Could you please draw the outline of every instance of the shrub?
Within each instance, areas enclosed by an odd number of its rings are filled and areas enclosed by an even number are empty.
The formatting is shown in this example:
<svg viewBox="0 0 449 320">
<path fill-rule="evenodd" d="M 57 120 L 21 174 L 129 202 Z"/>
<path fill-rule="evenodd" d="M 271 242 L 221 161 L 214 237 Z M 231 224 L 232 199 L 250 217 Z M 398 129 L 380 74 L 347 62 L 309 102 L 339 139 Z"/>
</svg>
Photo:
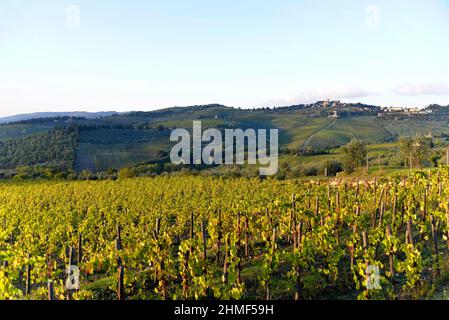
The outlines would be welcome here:
<svg viewBox="0 0 449 320">
<path fill-rule="evenodd" d="M 319 171 L 317 167 L 313 166 L 309 166 L 304 169 L 304 175 L 307 176 L 316 176 L 318 175 L 318 171 Z"/>
</svg>

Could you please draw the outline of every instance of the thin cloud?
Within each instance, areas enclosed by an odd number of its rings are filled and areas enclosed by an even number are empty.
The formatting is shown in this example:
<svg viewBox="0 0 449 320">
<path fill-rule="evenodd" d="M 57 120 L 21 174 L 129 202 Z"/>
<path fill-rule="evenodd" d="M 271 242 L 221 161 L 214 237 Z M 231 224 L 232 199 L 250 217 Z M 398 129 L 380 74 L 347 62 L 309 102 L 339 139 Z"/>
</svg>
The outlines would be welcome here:
<svg viewBox="0 0 449 320">
<path fill-rule="evenodd" d="M 308 102 L 314 102 L 318 100 L 329 99 L 349 99 L 360 98 L 378 94 L 367 90 L 355 85 L 343 85 L 332 88 L 316 89 L 302 91 L 297 97 Z"/>
<path fill-rule="evenodd" d="M 449 94 L 449 85 L 442 83 L 406 83 L 398 85 L 394 90 L 393 88 L 393 92 L 399 95 L 404 96 L 432 95 L 442 95 Z"/>
<path fill-rule="evenodd" d="M 312 103 L 328 99 L 333 100 L 352 99 L 361 98 L 369 96 L 378 95 L 379 93 L 374 92 L 366 90 L 356 85 L 342 85 L 331 88 L 314 89 L 310 88 L 301 90 L 296 96 L 287 98 L 270 101 L 269 104 L 274 105 L 288 105 L 304 103 Z"/>
</svg>

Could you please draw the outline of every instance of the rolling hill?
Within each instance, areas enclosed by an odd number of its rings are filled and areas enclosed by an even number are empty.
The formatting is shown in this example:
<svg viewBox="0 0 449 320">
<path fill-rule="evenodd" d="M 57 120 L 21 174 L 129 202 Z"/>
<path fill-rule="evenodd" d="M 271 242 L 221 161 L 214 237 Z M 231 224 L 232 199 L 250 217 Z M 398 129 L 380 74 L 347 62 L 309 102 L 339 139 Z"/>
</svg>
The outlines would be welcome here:
<svg viewBox="0 0 449 320">
<path fill-rule="evenodd" d="M 113 112 L 97 113 L 51 113 L 16 116 L 0 120 L 7 123 L 0 125 L 0 149 L 2 168 L 13 169 L 17 164 L 17 160 L 11 161 L 11 154 L 34 154 L 28 161 L 20 161 L 24 165 L 47 165 L 48 158 L 37 156 L 42 151 L 52 149 L 44 143 L 28 144 L 27 150 L 11 150 L 21 148 L 20 142 L 28 137 L 34 141 L 49 138 L 45 135 L 52 132 L 67 132 L 76 136 L 73 146 L 73 156 L 67 156 L 69 162 L 64 164 L 79 172 L 86 169 L 93 172 L 121 168 L 147 162 L 158 160 L 169 151 L 173 143 L 169 141 L 170 131 L 176 128 L 191 128 L 193 120 L 201 120 L 203 128 L 213 127 L 221 129 L 232 128 L 267 128 L 279 128 L 279 147 L 299 153 L 319 153 L 345 144 L 353 138 L 357 138 L 369 144 L 395 141 L 400 136 L 410 136 L 432 132 L 435 135 L 449 135 L 449 107 L 433 108 L 433 115 L 416 115 L 378 116 L 381 111 L 380 107 L 357 104 L 348 104 L 319 102 L 315 104 L 283 107 L 255 109 L 239 109 L 216 104 L 212 105 L 168 108 L 149 112 L 140 112 L 118 113 Z M 65 160 L 61 157 L 58 162 Z"/>
<path fill-rule="evenodd" d="M 62 117 L 76 117 L 90 119 L 95 119 L 110 116 L 118 113 L 114 112 L 99 112 L 95 113 L 85 112 L 41 112 L 39 113 L 34 113 L 17 115 L 6 117 L 0 118 L 0 123 L 3 124 L 11 123 L 30 120 L 37 119 L 51 118 Z"/>
</svg>

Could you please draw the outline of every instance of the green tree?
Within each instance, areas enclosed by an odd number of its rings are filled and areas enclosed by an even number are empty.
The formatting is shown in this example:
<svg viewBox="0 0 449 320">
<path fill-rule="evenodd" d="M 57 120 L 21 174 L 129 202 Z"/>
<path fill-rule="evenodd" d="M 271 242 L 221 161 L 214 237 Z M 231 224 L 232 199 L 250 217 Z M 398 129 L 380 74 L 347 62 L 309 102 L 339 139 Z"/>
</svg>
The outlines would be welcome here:
<svg viewBox="0 0 449 320">
<path fill-rule="evenodd" d="M 363 164 L 367 154 L 366 146 L 363 142 L 357 139 L 352 139 L 350 142 L 341 148 L 342 153 L 343 157 L 343 162 L 345 169 L 346 173 L 351 173 L 359 166 Z"/>
<path fill-rule="evenodd" d="M 402 138 L 399 143 L 400 147 L 400 155 L 404 162 L 404 165 L 412 169 L 418 167 L 423 164 L 424 161 L 429 159 L 431 153 L 432 143 L 432 139 L 427 137 L 417 137 L 413 138 Z"/>
<path fill-rule="evenodd" d="M 118 171 L 118 177 L 119 179 L 123 179 L 132 178 L 136 176 L 136 171 L 132 168 L 124 168 Z"/>
</svg>

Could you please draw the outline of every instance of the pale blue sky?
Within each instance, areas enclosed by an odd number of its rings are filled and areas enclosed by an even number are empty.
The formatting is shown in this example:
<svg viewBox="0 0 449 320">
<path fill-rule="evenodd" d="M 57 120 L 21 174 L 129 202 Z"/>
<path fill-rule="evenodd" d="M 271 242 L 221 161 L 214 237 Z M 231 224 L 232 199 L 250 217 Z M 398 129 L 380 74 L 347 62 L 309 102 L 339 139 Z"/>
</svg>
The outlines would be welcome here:
<svg viewBox="0 0 449 320">
<path fill-rule="evenodd" d="M 0 4 L 0 116 L 27 112 L 79 110 L 93 111 L 108 110 L 147 110 L 178 105 L 217 103 L 240 107 L 253 107 L 302 103 L 328 98 L 385 105 L 422 106 L 432 103 L 449 104 L 449 0 L 307 0 L 229 0 L 225 1 L 147 0 L 2 0 Z M 76 10 L 79 10 L 79 29 L 77 23 Z"/>
</svg>

